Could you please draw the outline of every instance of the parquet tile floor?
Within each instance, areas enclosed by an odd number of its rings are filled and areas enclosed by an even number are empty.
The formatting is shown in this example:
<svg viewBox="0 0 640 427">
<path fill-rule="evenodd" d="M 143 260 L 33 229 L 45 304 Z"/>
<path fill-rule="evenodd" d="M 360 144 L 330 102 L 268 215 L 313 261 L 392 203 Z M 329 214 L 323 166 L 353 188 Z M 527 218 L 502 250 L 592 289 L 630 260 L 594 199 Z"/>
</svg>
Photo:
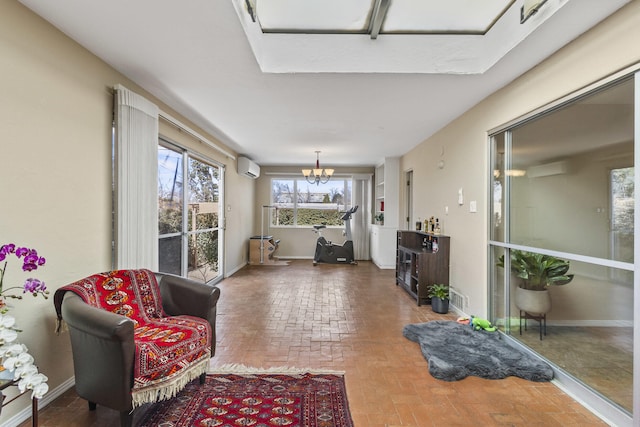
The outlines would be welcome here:
<svg viewBox="0 0 640 427">
<path fill-rule="evenodd" d="M 344 371 L 350 408 L 355 427 L 439 426 L 606 426 L 603 422 L 551 383 L 535 383 L 511 377 L 503 380 L 486 380 L 472 377 L 456 382 L 444 382 L 431 377 L 418 345 L 401 336 L 404 324 L 441 319 L 453 319 L 455 315 L 435 315 L 428 304 L 418 307 L 413 299 L 394 283 L 394 270 L 381 270 L 369 262 L 362 262 L 358 265 L 320 265 L 313 267 L 310 260 L 295 260 L 288 266 L 247 266 L 219 284 L 222 294 L 218 307 L 216 356 L 212 359 L 212 367 L 233 363 L 256 367 L 295 367 Z M 53 427 L 118 426 L 118 414 L 100 406 L 96 412 L 89 412 L 85 401 L 79 399 L 71 389 L 40 412 L 40 425 Z"/>
</svg>

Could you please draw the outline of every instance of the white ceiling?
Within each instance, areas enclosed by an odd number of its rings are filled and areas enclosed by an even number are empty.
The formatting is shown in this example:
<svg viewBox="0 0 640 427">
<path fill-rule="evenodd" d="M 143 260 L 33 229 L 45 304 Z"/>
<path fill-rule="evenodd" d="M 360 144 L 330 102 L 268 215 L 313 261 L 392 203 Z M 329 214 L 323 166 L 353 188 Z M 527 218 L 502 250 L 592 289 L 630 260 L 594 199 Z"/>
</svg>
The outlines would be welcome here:
<svg viewBox="0 0 640 427">
<path fill-rule="evenodd" d="M 502 87 L 625 4 L 630 0 L 548 0 L 538 13 L 521 25 L 518 17 L 523 0 L 516 0 L 485 35 L 431 34 L 381 34 L 374 40 L 367 34 L 266 34 L 250 19 L 244 0 L 115 0 L 107 1 L 67 0 L 19 0 L 25 5 L 181 114 L 240 153 L 263 165 L 298 165 L 315 163 L 315 150 L 321 150 L 321 166 L 374 165 L 385 157 L 402 155 L 433 134 L 491 93 Z M 470 12 L 462 6 L 458 13 L 468 22 Z"/>
</svg>

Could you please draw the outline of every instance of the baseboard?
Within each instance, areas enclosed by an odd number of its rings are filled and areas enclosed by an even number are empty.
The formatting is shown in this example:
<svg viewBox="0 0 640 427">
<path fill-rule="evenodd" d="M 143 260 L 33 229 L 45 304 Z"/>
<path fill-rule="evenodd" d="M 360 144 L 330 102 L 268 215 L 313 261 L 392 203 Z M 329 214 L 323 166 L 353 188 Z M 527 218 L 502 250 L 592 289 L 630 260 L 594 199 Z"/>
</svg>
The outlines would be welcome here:
<svg viewBox="0 0 640 427">
<path fill-rule="evenodd" d="M 576 327 L 580 326 L 587 327 L 633 327 L 633 321 L 619 320 L 559 320 L 549 321 L 548 319 L 547 324 L 549 326 L 567 326 Z"/>
<path fill-rule="evenodd" d="M 241 264 L 234 269 L 228 272 L 225 272 L 225 278 L 232 276 L 234 274 L 243 268 L 249 263 L 245 262 Z"/>
<path fill-rule="evenodd" d="M 75 377 L 71 377 L 60 385 L 46 393 L 44 397 L 38 401 L 38 410 L 42 409 L 59 397 L 65 392 L 75 385 Z M 16 427 L 30 418 L 32 414 L 32 409 L 30 404 L 21 411 L 9 419 L 3 422 L 2 427 Z M 24 394 L 31 395 L 31 390 Z"/>
<path fill-rule="evenodd" d="M 313 256 L 286 256 L 280 255 L 282 256 L 278 256 L 278 259 L 283 260 L 290 260 L 288 259 L 294 260 L 292 259 L 301 260 L 313 260 Z"/>
<path fill-rule="evenodd" d="M 311 261 L 315 258 L 312 256 L 297 256 L 281 255 L 277 257 L 280 260 L 309 260 Z M 394 269 L 396 268 L 395 264 L 392 265 L 387 267 L 383 267 L 379 266 L 379 268 L 383 268 Z M 359 262 L 361 261 L 364 262 L 372 261 L 369 259 L 366 259 L 362 260 L 356 260 Z"/>
<path fill-rule="evenodd" d="M 375 264 L 379 269 L 388 270 L 392 270 L 396 268 L 395 264 L 393 265 L 383 265 Z"/>
<path fill-rule="evenodd" d="M 451 311 L 456 312 L 454 313 L 458 315 L 458 317 L 470 317 L 469 315 L 464 312 L 459 308 L 456 306 L 450 304 L 449 306 Z"/>
<path fill-rule="evenodd" d="M 547 326 L 556 326 L 579 327 L 633 327 L 633 320 L 547 320 Z M 510 319 L 510 325 L 513 327 L 518 327 L 520 320 L 517 316 Z M 499 322 L 500 325 L 504 325 L 504 322 Z"/>
</svg>

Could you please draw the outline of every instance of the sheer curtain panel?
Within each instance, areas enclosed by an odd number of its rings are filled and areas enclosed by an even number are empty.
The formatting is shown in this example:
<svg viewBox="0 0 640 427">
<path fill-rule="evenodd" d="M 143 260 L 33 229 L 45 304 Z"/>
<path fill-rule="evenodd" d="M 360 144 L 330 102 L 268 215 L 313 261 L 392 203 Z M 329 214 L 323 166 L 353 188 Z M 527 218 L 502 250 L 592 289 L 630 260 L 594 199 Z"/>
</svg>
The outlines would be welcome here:
<svg viewBox="0 0 640 427">
<path fill-rule="evenodd" d="M 115 88 L 115 144 L 114 148 L 115 202 L 115 269 L 147 268 L 157 272 L 158 266 L 158 204 L 157 175 L 158 116 L 159 110 L 157 106 L 141 96 L 117 84 Z"/>
<path fill-rule="evenodd" d="M 358 212 L 352 218 L 354 253 L 355 260 L 366 260 L 370 259 L 370 253 L 369 248 L 370 244 L 369 233 L 369 225 L 371 221 L 371 208 L 370 210 L 371 201 L 370 197 L 371 191 L 371 175 L 354 175 L 352 184 L 353 190 L 353 205 L 359 205 Z"/>
</svg>

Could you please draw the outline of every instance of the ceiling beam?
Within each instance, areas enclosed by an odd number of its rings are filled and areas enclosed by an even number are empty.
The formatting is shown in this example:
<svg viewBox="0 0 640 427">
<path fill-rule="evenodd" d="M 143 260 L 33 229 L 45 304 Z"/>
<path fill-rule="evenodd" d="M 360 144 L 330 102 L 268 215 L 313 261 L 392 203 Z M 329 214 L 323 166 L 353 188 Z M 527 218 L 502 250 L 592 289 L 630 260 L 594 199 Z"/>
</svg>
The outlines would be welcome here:
<svg viewBox="0 0 640 427">
<path fill-rule="evenodd" d="M 387 13 L 390 2 L 390 0 L 376 0 L 374 6 L 371 19 L 370 21 L 369 32 L 371 36 L 371 39 L 376 39 L 380 31 L 382 24 Z"/>
</svg>

